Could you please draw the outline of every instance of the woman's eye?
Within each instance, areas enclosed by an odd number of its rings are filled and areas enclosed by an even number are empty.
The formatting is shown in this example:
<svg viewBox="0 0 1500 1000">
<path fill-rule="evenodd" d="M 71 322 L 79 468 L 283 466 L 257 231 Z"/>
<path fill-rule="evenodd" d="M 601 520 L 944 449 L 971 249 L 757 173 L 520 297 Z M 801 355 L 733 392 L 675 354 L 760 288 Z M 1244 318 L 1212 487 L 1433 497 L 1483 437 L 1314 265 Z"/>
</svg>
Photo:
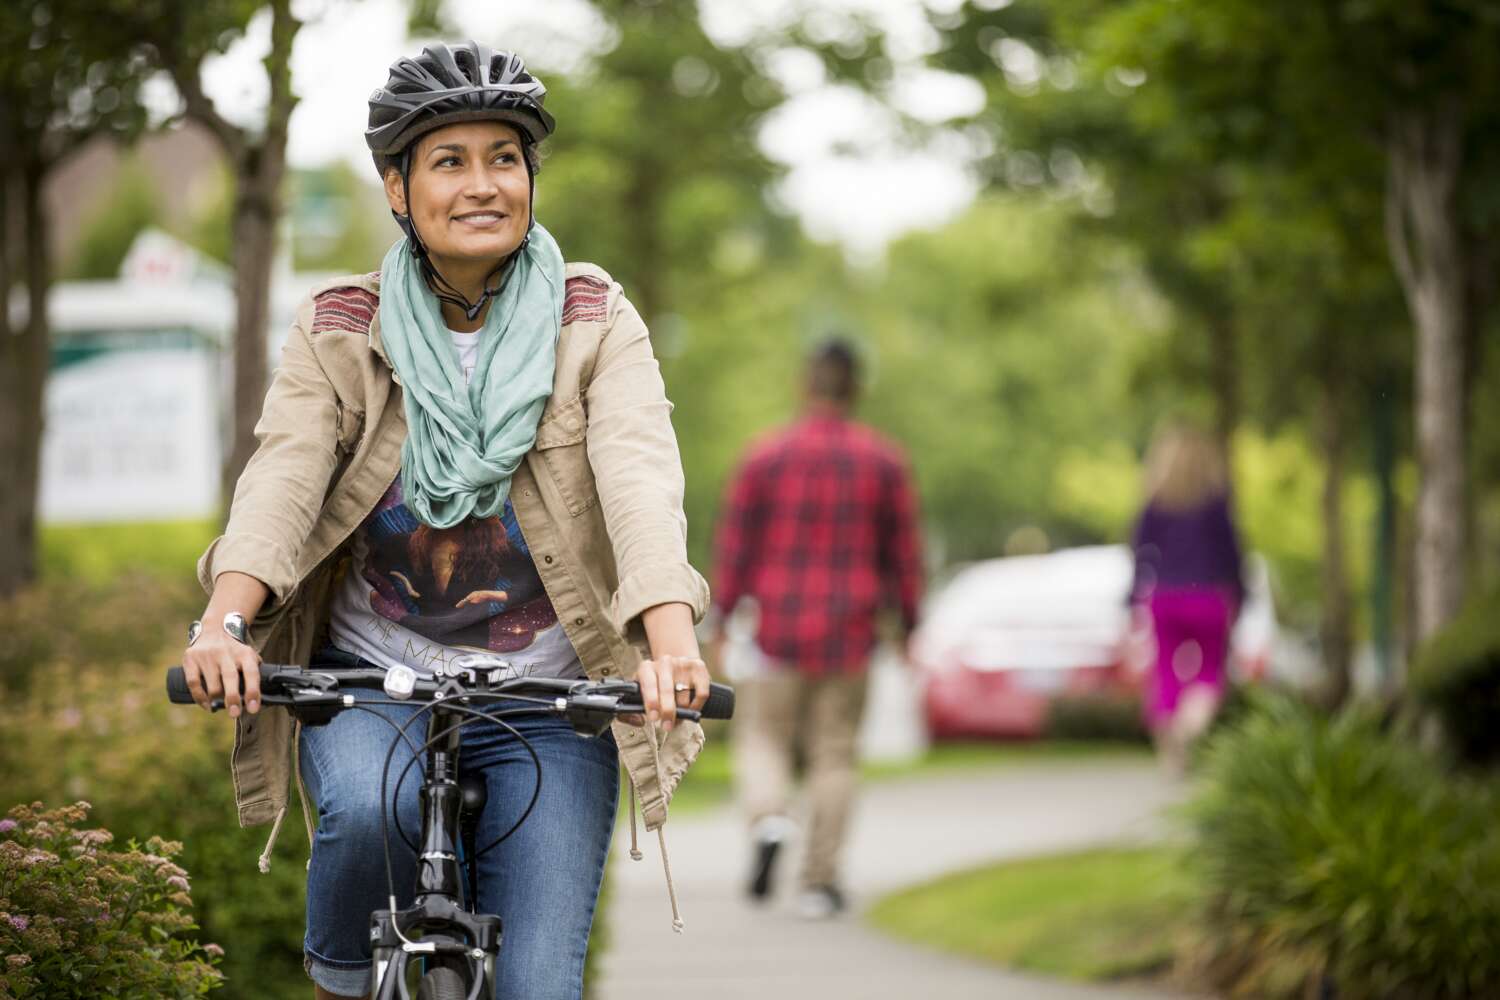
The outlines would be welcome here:
<svg viewBox="0 0 1500 1000">
<path fill-rule="evenodd" d="M 446 156 L 439 160 L 436 166 L 456 165 L 460 162 L 456 156 Z"/>
<path fill-rule="evenodd" d="M 517 157 L 511 153 L 500 154 L 496 159 L 496 162 L 505 165 L 510 165 L 517 162 Z"/>
</svg>

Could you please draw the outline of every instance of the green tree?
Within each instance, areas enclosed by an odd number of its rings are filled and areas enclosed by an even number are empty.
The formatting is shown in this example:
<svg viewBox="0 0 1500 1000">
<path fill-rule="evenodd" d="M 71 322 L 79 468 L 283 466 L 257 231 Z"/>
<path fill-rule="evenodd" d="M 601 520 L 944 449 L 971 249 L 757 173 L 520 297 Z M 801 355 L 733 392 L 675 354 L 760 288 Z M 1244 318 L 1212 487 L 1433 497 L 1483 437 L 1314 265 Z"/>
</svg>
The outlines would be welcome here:
<svg viewBox="0 0 1500 1000">
<path fill-rule="evenodd" d="M 786 249 L 796 240 L 794 226 L 770 209 L 764 191 L 781 173 L 755 145 L 760 117 L 783 97 L 780 87 L 760 69 L 750 50 L 718 47 L 703 31 L 696 5 L 645 0 L 594 0 L 593 6 L 609 25 L 615 43 L 573 75 L 542 72 L 549 89 L 548 102 L 560 125 L 548 144 L 538 191 L 538 213 L 571 257 L 598 261 L 620 280 L 656 335 L 661 336 L 683 309 L 744 287 L 753 269 L 731 260 L 749 255 L 749 263 Z"/>
<path fill-rule="evenodd" d="M 116 178 L 109 196 L 103 199 L 100 208 L 87 224 L 77 250 L 65 270 L 66 276 L 74 279 L 110 280 L 116 278 L 133 241 L 144 229 L 161 224 L 162 212 L 149 177 L 138 160 L 132 159 L 125 162 Z"/>
<path fill-rule="evenodd" d="M 7 150 L 0 169 L 0 295 L 6 302 L 18 280 L 26 289 L 27 314 L 19 329 L 14 329 L 10 310 L 0 308 L 0 461 L 7 471 L 7 487 L 0 491 L 0 536 L 7 540 L 0 552 L 0 597 L 8 596 L 36 576 L 36 509 L 45 381 L 49 360 L 48 295 L 53 281 L 49 221 L 41 203 L 46 178 L 90 138 L 103 133 L 129 139 L 144 127 L 144 114 L 136 98 L 147 67 L 142 59 L 117 45 L 110 27 L 99 19 L 90 5 L 72 0 L 18 0 L 0 20 L 0 146 Z"/>
<path fill-rule="evenodd" d="M 1452 0 L 1414 5 L 1392 0 L 1362 4 L 1234 2 L 1187 6 L 1156 0 L 1089 7 L 1101 15 L 1093 30 L 1119 32 L 1119 52 L 1130 53 L 1160 81 L 1166 109 L 1196 120 L 1217 122 L 1214 147 L 1275 172 L 1327 176 L 1337 157 L 1356 152 L 1366 164 L 1383 163 L 1383 174 L 1361 169 L 1340 177 L 1343 185 L 1383 199 L 1385 242 L 1415 327 L 1415 444 L 1422 474 L 1417 499 L 1414 579 L 1415 637 L 1425 637 L 1453 615 L 1462 601 L 1468 560 L 1466 442 L 1474 344 L 1494 292 L 1493 250 L 1500 228 L 1495 192 L 1500 186 L 1500 156 L 1493 99 L 1500 88 L 1500 67 L 1494 56 L 1500 39 L 1500 8 L 1488 0 Z"/>
<path fill-rule="evenodd" d="M 234 343 L 233 421 L 231 445 L 222 475 L 226 499 L 257 444 L 253 433 L 267 387 L 266 336 L 277 223 L 283 209 L 282 188 L 286 167 L 287 128 L 297 100 L 291 89 L 290 54 L 300 23 L 292 12 L 289 0 L 111 0 L 110 16 L 119 32 L 169 74 L 183 100 L 184 115 L 205 127 L 218 142 L 230 164 L 235 183 L 232 217 L 232 263 L 236 308 Z M 244 32 L 252 17 L 264 8 L 271 17 L 271 48 L 264 61 L 269 84 L 269 99 L 261 127 L 248 128 L 235 124 L 204 92 L 201 78 L 205 59 L 223 51 Z"/>
<path fill-rule="evenodd" d="M 383 192 L 366 181 L 348 164 L 341 163 L 320 169 L 295 171 L 291 178 L 289 201 L 293 266 L 296 270 L 362 272 L 370 270 L 399 233 L 388 212 Z"/>
<path fill-rule="evenodd" d="M 1334 699 L 1346 691 L 1351 628 L 1341 494 L 1355 440 L 1372 400 L 1404 370 L 1399 325 L 1389 319 L 1395 287 L 1381 252 L 1382 200 L 1380 163 L 1362 137 L 1307 124 L 1285 128 L 1285 117 L 1302 113 L 1311 98 L 1275 84 L 1282 50 L 1242 24 L 1236 28 L 1218 19 L 1222 6 L 1053 0 L 1018 4 L 999 11 L 968 10 L 947 32 L 941 65 L 987 80 L 991 101 L 980 120 L 998 135 L 992 175 L 1000 183 L 1084 189 L 1102 182 L 1099 226 L 1140 246 L 1151 278 L 1173 304 L 1181 332 L 1161 370 L 1211 385 L 1222 437 L 1247 417 L 1272 429 L 1290 420 L 1306 426 L 1325 460 L 1323 636 Z M 1383 492 L 1389 496 L 1391 461 L 1383 461 Z"/>
</svg>

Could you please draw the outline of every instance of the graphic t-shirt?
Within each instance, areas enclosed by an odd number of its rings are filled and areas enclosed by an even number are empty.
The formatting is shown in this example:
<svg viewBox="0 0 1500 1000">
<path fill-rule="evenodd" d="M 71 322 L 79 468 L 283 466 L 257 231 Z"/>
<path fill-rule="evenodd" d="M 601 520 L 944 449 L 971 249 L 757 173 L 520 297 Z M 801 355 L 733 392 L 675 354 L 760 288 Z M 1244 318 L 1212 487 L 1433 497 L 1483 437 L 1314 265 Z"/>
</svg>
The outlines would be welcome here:
<svg viewBox="0 0 1500 1000">
<path fill-rule="evenodd" d="M 423 673 L 460 655 L 484 651 L 506 658 L 517 676 L 580 677 L 585 673 L 545 591 L 509 500 L 498 518 L 470 518 L 451 528 L 439 529 L 420 523 L 405 504 L 399 476 L 355 533 L 352 564 L 333 600 L 329 634 L 334 645 L 387 668 L 399 663 Z M 468 382 L 477 354 L 479 335 L 451 332 L 460 369 Z"/>
</svg>

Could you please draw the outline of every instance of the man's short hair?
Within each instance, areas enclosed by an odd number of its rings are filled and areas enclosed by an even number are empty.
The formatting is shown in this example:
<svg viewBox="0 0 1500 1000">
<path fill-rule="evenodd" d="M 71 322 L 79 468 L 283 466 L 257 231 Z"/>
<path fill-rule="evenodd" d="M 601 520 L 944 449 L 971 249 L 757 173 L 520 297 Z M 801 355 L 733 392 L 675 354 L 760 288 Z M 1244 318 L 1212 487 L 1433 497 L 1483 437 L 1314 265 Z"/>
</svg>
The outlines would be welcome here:
<svg viewBox="0 0 1500 1000">
<path fill-rule="evenodd" d="M 808 391 L 815 397 L 846 404 L 853 402 L 858 393 L 860 376 L 858 356 L 852 343 L 843 337 L 833 336 L 822 341 L 809 353 L 807 365 Z"/>
</svg>

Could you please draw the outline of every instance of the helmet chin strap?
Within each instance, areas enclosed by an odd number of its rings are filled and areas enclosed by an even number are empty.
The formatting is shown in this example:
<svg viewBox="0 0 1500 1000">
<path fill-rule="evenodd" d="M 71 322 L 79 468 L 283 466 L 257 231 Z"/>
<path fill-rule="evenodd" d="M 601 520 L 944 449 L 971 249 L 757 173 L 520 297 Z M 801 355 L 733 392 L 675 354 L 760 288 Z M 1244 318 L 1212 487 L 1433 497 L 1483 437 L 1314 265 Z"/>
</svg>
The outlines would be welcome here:
<svg viewBox="0 0 1500 1000">
<path fill-rule="evenodd" d="M 444 278 L 434 265 L 410 215 L 409 167 L 410 163 L 410 146 L 402 153 L 401 166 L 403 198 L 409 212 L 404 215 L 392 211 L 393 216 L 407 237 L 411 252 L 417 259 L 425 281 L 437 299 L 462 311 L 469 322 L 475 321 L 490 299 L 496 297 L 503 291 L 519 255 L 526 250 L 535 221 L 534 212 L 535 177 L 525 150 L 522 155 L 528 174 L 531 196 L 528 202 L 528 222 L 526 234 L 517 248 L 505 256 L 485 278 L 483 290 L 477 301 L 472 303 L 454 286 Z M 491 281 L 498 273 L 500 280 L 491 287 Z"/>
</svg>

